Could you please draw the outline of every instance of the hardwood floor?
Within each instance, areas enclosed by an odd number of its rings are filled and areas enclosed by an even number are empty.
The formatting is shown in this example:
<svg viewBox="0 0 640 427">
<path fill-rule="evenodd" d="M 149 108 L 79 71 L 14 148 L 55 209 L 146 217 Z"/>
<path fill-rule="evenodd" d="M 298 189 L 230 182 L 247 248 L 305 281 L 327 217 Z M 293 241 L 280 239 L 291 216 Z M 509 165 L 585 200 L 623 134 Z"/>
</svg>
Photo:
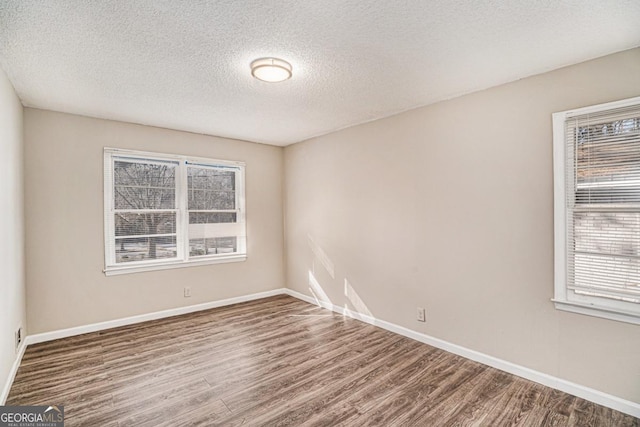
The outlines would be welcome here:
<svg viewBox="0 0 640 427">
<path fill-rule="evenodd" d="M 65 426 L 237 426 L 454 426 L 472 425 L 495 426 L 511 425 L 532 426 L 640 426 L 638 419 L 517 377 L 358 321 L 341 316 L 287 296 L 280 296 L 33 345 L 27 348 L 6 405 L 65 405 Z"/>
</svg>

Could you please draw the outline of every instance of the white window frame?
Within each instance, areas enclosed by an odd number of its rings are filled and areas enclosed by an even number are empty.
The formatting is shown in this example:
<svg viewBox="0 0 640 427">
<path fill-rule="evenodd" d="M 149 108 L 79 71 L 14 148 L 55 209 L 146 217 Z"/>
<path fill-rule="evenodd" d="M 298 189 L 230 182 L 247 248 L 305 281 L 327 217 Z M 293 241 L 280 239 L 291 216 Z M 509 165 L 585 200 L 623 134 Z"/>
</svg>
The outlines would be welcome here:
<svg viewBox="0 0 640 427">
<path fill-rule="evenodd" d="M 571 117 L 631 106 L 640 104 L 640 96 L 628 99 L 585 107 L 552 114 L 553 126 L 553 157 L 554 179 L 554 296 L 553 301 L 556 309 L 581 314 L 613 320 L 636 324 L 640 324 L 640 303 L 632 306 L 628 303 L 596 297 L 582 296 L 575 296 L 567 287 L 568 262 L 567 233 L 567 226 L 566 169 L 566 146 L 565 123 Z"/>
<path fill-rule="evenodd" d="M 103 271 L 106 276 L 194 266 L 245 261 L 247 256 L 246 238 L 238 239 L 238 251 L 231 254 L 216 254 L 189 256 L 189 245 L 188 230 L 189 224 L 187 168 L 190 164 L 203 165 L 210 167 L 228 167 L 236 169 L 236 188 L 235 192 L 237 220 L 233 227 L 241 226 L 246 237 L 245 180 L 245 163 L 243 162 L 150 152 L 104 147 L 104 231 L 105 267 Z M 144 260 L 117 264 L 115 258 L 115 228 L 113 180 L 114 157 L 125 156 L 131 159 L 138 159 L 142 162 L 151 163 L 155 160 L 161 162 L 176 162 L 176 207 L 176 241 L 177 257 L 170 259 Z"/>
</svg>

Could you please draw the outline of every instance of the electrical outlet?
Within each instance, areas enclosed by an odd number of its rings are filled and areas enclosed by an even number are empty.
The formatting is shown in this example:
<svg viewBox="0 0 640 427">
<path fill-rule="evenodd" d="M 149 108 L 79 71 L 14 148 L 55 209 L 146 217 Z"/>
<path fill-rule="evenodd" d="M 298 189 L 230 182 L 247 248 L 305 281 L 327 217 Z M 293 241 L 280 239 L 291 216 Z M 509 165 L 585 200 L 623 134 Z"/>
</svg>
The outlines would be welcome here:
<svg viewBox="0 0 640 427">
<path fill-rule="evenodd" d="M 18 349 L 20 345 L 22 340 L 22 336 L 21 327 L 16 331 L 15 336 L 15 346 L 16 350 Z"/>
<path fill-rule="evenodd" d="M 417 310 L 417 320 L 421 322 L 425 322 L 426 320 L 425 308 L 418 307 Z"/>
<path fill-rule="evenodd" d="M 187 297 L 191 297 L 191 288 L 189 287 L 184 287 L 184 295 L 185 299 Z"/>
</svg>

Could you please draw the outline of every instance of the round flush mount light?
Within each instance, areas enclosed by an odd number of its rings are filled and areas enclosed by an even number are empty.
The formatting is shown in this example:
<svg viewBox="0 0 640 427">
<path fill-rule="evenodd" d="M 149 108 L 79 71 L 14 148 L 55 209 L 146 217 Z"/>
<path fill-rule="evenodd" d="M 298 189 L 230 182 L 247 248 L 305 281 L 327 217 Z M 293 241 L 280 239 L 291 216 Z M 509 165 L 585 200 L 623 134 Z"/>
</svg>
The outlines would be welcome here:
<svg viewBox="0 0 640 427">
<path fill-rule="evenodd" d="M 292 65 L 282 59 L 274 58 L 261 58 L 254 60 L 251 64 L 251 72 L 254 77 L 265 82 L 280 82 L 288 79 L 292 77 Z"/>
</svg>

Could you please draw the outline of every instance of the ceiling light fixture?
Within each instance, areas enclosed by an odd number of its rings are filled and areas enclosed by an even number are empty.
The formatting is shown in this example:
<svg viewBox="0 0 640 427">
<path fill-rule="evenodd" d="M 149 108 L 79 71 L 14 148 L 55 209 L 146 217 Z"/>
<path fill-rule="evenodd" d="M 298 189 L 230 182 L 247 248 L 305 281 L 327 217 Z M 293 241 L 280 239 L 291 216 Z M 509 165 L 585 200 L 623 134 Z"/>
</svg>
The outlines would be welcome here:
<svg viewBox="0 0 640 427">
<path fill-rule="evenodd" d="M 271 58 L 262 58 L 254 60 L 251 64 L 251 72 L 253 77 L 266 82 L 280 82 L 288 79 L 292 77 L 292 65 L 281 59 L 269 57 Z"/>
</svg>

